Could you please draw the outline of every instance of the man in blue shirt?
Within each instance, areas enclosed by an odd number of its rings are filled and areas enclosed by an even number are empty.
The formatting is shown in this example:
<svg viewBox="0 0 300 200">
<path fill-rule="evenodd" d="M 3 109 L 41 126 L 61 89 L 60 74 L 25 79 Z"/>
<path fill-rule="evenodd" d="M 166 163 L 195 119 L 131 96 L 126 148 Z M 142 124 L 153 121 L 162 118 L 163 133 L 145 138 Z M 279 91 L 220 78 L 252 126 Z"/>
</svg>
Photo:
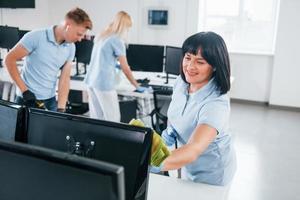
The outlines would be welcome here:
<svg viewBox="0 0 300 200">
<path fill-rule="evenodd" d="M 83 38 L 87 30 L 92 28 L 92 23 L 86 12 L 79 8 L 74 8 L 67 13 L 63 23 L 49 28 L 31 31 L 24 36 L 8 54 L 4 60 L 10 75 L 17 85 L 17 95 L 16 102 L 31 107 L 38 106 L 36 102 L 41 102 L 48 110 L 64 112 L 68 98 L 70 77 L 72 63 L 75 53 L 75 47 L 74 42 L 79 41 Z M 25 57 L 22 74 L 20 74 L 17 68 L 16 61 L 20 60 Z M 61 69 L 61 72 L 58 85 L 58 104 L 56 104 L 56 86 L 58 74 Z"/>
</svg>

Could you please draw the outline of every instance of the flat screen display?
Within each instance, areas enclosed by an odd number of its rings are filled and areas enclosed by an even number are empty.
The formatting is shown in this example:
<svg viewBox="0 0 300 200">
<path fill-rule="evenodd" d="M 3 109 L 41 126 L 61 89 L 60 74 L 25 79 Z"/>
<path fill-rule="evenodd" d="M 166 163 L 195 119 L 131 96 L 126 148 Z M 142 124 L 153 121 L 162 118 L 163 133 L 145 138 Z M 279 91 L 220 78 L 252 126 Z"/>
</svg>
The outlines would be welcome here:
<svg viewBox="0 0 300 200">
<path fill-rule="evenodd" d="M 0 194 L 1 200 L 18 200 L 16 199 L 29 200 L 39 199 L 48 200 L 93 200 L 97 199 L 114 200 L 125 200 L 124 177 L 124 168 L 120 166 L 100 161 L 92 160 L 69 154 L 38 147 L 30 145 L 14 143 L 5 143 L 0 141 Z"/>
<path fill-rule="evenodd" d="M 152 133 L 151 129 L 131 126 L 127 124 L 98 120 L 73 115 L 34 109 L 30 109 L 28 117 L 28 143 L 35 145 L 84 156 L 94 159 L 100 160 L 123 166 L 125 169 L 125 179 L 126 199 L 145 199 L 147 194 L 148 176 L 148 168 L 152 138 Z"/>
<path fill-rule="evenodd" d="M 132 44 L 129 44 L 129 45 L 126 52 L 128 63 L 133 71 L 158 72 L 163 72 L 164 47 L 165 46 L 153 45 Z"/>
<path fill-rule="evenodd" d="M 35 0 L 0 0 L 0 8 L 35 8 Z"/>
<path fill-rule="evenodd" d="M 178 47 L 174 47 L 168 46 L 166 48 L 166 59 L 165 68 L 165 72 L 169 74 L 179 75 L 180 73 L 180 68 L 182 60 L 182 49 Z"/>
<path fill-rule="evenodd" d="M 8 102 L 9 101 L 0 100 L 0 139 L 6 141 L 23 141 L 25 140 L 24 135 L 25 124 L 24 119 L 24 113 L 25 111 L 23 107 L 14 103 Z"/>
<path fill-rule="evenodd" d="M 12 49 L 17 43 L 18 42 L 20 38 L 19 33 L 19 29 L 16 27 L 4 26 L 0 26 L 0 48 Z"/>
<path fill-rule="evenodd" d="M 148 24 L 151 25 L 168 25 L 168 10 L 148 10 Z"/>
</svg>

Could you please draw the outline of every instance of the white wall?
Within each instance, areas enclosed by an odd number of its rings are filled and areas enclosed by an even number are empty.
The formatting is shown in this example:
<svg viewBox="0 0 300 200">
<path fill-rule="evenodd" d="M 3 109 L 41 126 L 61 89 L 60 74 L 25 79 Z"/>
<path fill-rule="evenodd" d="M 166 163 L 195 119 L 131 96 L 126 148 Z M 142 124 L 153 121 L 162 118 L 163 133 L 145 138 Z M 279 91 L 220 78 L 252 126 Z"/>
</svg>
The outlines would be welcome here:
<svg viewBox="0 0 300 200">
<path fill-rule="evenodd" d="M 26 30 L 32 30 L 32 29 L 45 27 L 49 25 L 49 15 L 48 2 L 52 0 L 35 0 L 35 4 L 36 8 L 32 9 L 16 9 L 4 8 L 0 9 L 1 17 L 1 25 L 17 26 L 21 29 Z"/>
<path fill-rule="evenodd" d="M 270 104 L 277 105 L 300 107 L 300 58 L 300 22 L 299 18 L 300 2 L 299 0 L 285 0 L 281 1 L 277 38 L 277 42 L 275 50 L 274 65 L 272 81 L 272 85 L 270 99 Z"/>
<path fill-rule="evenodd" d="M 75 6 L 81 7 L 88 12 L 94 23 L 93 34 L 97 33 L 105 27 L 110 21 L 116 12 L 120 10 L 125 10 L 132 16 L 134 23 L 129 35 L 129 42 L 134 43 L 138 43 L 181 46 L 184 39 L 197 31 L 198 17 L 198 0 L 125 0 L 121 1 L 117 0 L 54 0 L 36 0 L 36 9 L 2 9 L 3 18 L 1 22 L 9 25 L 18 26 L 24 29 L 30 29 L 47 26 L 51 24 L 56 24 L 62 19 L 67 11 Z M 278 29 L 277 42 L 275 55 L 261 55 L 230 53 L 230 57 L 232 65 L 232 74 L 235 78 L 230 95 L 234 98 L 262 102 L 269 102 L 275 105 L 291 106 L 300 107 L 300 99 L 299 69 L 300 60 L 295 59 L 300 54 L 299 50 L 300 20 L 296 10 L 300 10 L 300 1 L 296 0 L 282 0 L 281 4 Z M 169 26 L 161 28 L 155 28 L 147 25 L 147 8 L 169 8 Z"/>
<path fill-rule="evenodd" d="M 85 10 L 89 15 L 93 22 L 93 29 L 91 32 L 93 35 L 97 34 L 107 26 L 114 16 L 118 11 L 123 10 L 129 13 L 134 20 L 134 24 L 130 32 L 131 38 L 137 38 L 137 30 L 138 28 L 135 21 L 138 19 L 137 13 L 138 9 L 139 0 L 125 0 L 127 1 L 112 0 L 108 1 L 104 0 L 63 0 L 63 5 L 61 0 L 50 0 L 49 9 L 50 24 L 55 24 L 59 22 L 64 16 L 67 11 L 77 6 Z"/>
<path fill-rule="evenodd" d="M 190 33 L 194 33 L 197 29 L 197 6 L 198 0 L 192 0 L 187 1 L 177 0 L 128 0 L 124 1 L 114 0 L 107 1 L 101 0 L 64 0 L 64 4 L 60 4 L 61 0 L 51 0 L 49 6 L 49 16 L 50 22 L 54 24 L 62 18 L 66 11 L 76 6 L 80 7 L 87 11 L 92 19 L 94 24 L 94 27 L 92 31 L 93 34 L 97 34 L 111 21 L 113 17 L 118 11 L 123 10 L 129 13 L 133 20 L 133 26 L 129 34 L 129 42 L 133 43 L 169 45 L 181 46 L 183 41 Z M 155 27 L 147 25 L 147 12 L 148 8 L 165 8 L 169 9 L 169 25 L 166 27 Z"/>
<path fill-rule="evenodd" d="M 268 102 L 269 98 L 272 74 L 273 56 L 269 55 L 240 54 L 238 53 L 230 53 L 231 69 L 231 73 L 234 78 L 234 82 L 233 82 L 230 94 L 231 98 L 246 100 L 262 102 Z"/>
</svg>

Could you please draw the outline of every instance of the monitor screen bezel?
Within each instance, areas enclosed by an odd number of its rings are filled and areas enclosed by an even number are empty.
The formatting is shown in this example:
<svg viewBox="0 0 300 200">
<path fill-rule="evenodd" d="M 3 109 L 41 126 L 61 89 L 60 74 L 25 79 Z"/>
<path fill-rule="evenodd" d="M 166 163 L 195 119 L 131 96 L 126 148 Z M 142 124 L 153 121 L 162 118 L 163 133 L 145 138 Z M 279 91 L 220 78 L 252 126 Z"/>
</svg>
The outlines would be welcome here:
<svg viewBox="0 0 300 200">
<path fill-rule="evenodd" d="M 40 116 L 44 115 L 47 117 L 53 117 L 57 119 L 70 120 L 76 122 L 76 121 L 89 124 L 95 125 L 106 126 L 110 128 L 124 129 L 124 130 L 133 132 L 132 136 L 128 137 L 131 140 L 138 135 L 140 141 L 140 137 L 143 137 L 143 143 L 140 143 L 142 149 L 145 149 L 146 152 L 138 155 L 139 159 L 138 163 L 142 160 L 148 163 L 140 163 L 137 167 L 138 171 L 134 173 L 136 177 L 134 181 L 135 184 L 129 187 L 134 191 L 133 195 L 137 196 L 141 195 L 147 195 L 147 189 L 149 179 L 149 170 L 150 156 L 152 140 L 152 131 L 150 128 L 146 128 L 133 126 L 126 124 L 94 119 L 81 116 L 78 116 L 70 114 L 54 112 L 31 108 L 28 112 L 27 120 L 28 122 L 27 133 L 28 139 L 28 143 L 40 146 L 41 145 L 36 143 L 32 142 L 30 134 L 30 123 L 32 123 L 30 115 L 36 115 Z M 90 139 L 89 135 L 85 135 L 86 139 Z M 95 155 L 96 158 L 93 157 L 92 159 L 100 159 Z M 145 188 L 146 190 L 144 193 L 142 188 Z M 126 175 L 126 166 L 125 168 L 125 177 Z M 47 146 L 48 149 L 52 147 Z M 108 138 L 105 135 L 104 138 Z M 121 165 L 118 163 L 114 163 L 117 164 Z M 105 159 L 101 159 L 105 161 Z M 143 177 L 142 179 L 139 177 Z M 103 136 L 98 136 L 101 137 Z"/>
<path fill-rule="evenodd" d="M 16 120 L 14 126 L 15 126 L 15 130 L 14 133 L 9 133 L 11 139 L 6 138 L 2 137 L 2 140 L 12 141 L 16 141 L 25 142 L 26 140 L 26 123 L 25 118 L 26 114 L 26 110 L 24 106 L 11 102 L 3 100 L 0 99 L 0 105 L 1 107 L 5 107 L 5 109 L 9 109 L 14 111 L 15 113 L 16 111 Z M 0 133 L 0 137 L 1 139 L 1 134 L 8 134 L 6 133 Z M 7 116 L 7 112 L 6 115 L 4 116 Z M 0 124 L 2 123 L 1 121 Z"/>
<path fill-rule="evenodd" d="M 128 46 L 126 50 L 126 55 L 128 63 L 131 68 L 132 71 L 153 72 L 163 72 L 164 64 L 164 56 L 165 46 L 159 45 L 138 44 L 131 43 L 132 44 L 128 44 Z M 159 54 L 160 54 L 159 58 L 157 57 L 157 61 L 159 60 L 159 64 L 158 62 L 156 64 L 158 65 L 154 66 L 149 66 L 153 64 L 146 63 L 145 58 L 146 57 L 150 55 L 146 53 L 148 47 L 150 50 L 151 48 L 155 49 L 156 47 L 156 51 L 160 51 Z M 134 58 L 134 53 L 137 52 L 140 54 L 137 56 L 139 61 L 137 63 L 137 59 Z M 136 50 L 131 55 L 130 51 L 131 48 L 139 48 Z M 144 47 L 144 52 L 137 51 Z"/>
<path fill-rule="evenodd" d="M 2 2 L 0 2 L 0 8 L 15 8 L 13 9 L 18 8 L 35 8 L 36 4 L 35 6 L 35 0 L 2 0 Z"/>
<path fill-rule="evenodd" d="M 182 53 L 182 48 L 173 46 L 166 46 L 166 50 L 165 65 L 165 71 L 167 74 L 180 75 L 180 69 L 181 67 L 180 62 L 178 67 L 179 67 L 178 73 L 177 73 L 173 71 L 168 69 L 173 69 L 175 67 L 171 67 L 169 68 L 168 63 L 168 59 L 170 59 L 170 57 L 168 57 L 168 49 L 173 49 L 180 50 Z M 181 64 L 182 62 L 183 56 L 181 52 Z"/>
<path fill-rule="evenodd" d="M 113 196 L 117 197 L 118 200 L 125 200 L 125 191 L 124 168 L 121 166 L 106 162 L 81 157 L 45 148 L 27 144 L 15 142 L 8 142 L 0 141 L 0 151 L 3 151 L 15 154 L 17 156 L 21 156 L 25 159 L 31 160 L 34 159 L 43 162 L 52 163 L 56 165 L 56 167 L 66 167 L 80 170 L 85 173 L 89 173 L 89 172 L 105 176 L 109 176 L 111 179 L 112 187 L 112 191 L 115 192 Z M 59 176 L 58 179 L 62 179 Z M 13 181 L 18 181 L 16 180 L 10 180 Z M 38 188 L 33 188 L 34 190 Z M 46 189 L 45 187 L 41 189 Z M 15 189 L 18 190 L 18 188 Z"/>
<path fill-rule="evenodd" d="M 12 49 L 18 42 L 20 39 L 19 33 L 19 29 L 18 27 L 6 26 L 1 26 L 0 24 L 0 48 Z"/>
</svg>

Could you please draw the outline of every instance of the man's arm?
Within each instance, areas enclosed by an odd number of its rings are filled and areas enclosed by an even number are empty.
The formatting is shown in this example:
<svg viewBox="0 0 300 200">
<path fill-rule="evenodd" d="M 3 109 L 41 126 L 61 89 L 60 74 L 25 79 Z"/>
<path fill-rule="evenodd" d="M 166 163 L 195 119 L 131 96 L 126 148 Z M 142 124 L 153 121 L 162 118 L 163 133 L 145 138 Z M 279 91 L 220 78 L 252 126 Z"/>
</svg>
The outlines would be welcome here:
<svg viewBox="0 0 300 200">
<path fill-rule="evenodd" d="M 14 81 L 21 91 L 22 93 L 28 89 L 24 82 L 21 78 L 19 70 L 18 70 L 16 62 L 29 54 L 29 52 L 20 44 L 18 44 L 10 51 L 9 52 L 5 58 L 4 62 L 11 77 Z"/>
<path fill-rule="evenodd" d="M 73 64 L 69 61 L 70 62 L 66 62 L 62 69 L 62 71 L 59 79 L 58 88 L 58 109 L 64 109 L 66 108 L 66 104 L 68 99 L 69 90 L 70 86 L 70 76 L 72 65 Z"/>
</svg>

